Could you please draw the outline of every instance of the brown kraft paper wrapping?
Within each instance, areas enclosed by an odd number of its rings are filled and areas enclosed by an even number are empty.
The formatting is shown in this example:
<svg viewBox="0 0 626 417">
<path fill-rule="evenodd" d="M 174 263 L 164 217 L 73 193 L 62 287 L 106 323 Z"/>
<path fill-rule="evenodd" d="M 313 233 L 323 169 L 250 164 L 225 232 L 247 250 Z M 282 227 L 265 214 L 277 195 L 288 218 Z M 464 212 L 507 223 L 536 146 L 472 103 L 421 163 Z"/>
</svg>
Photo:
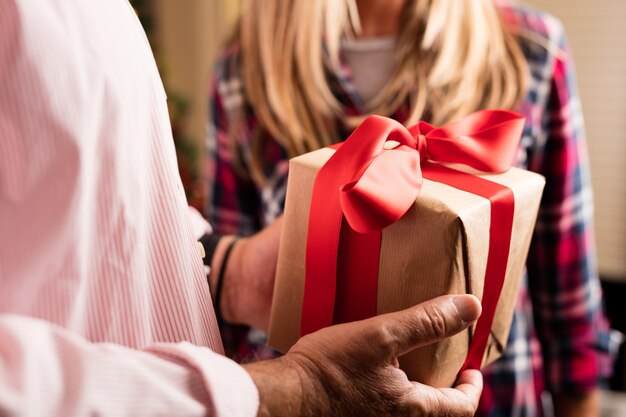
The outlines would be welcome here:
<svg viewBox="0 0 626 417">
<path fill-rule="evenodd" d="M 424 180 L 423 188 L 413 207 L 397 222 L 383 230 L 380 258 L 378 282 L 377 313 L 381 314 L 401 310 L 441 295 L 469 293 L 482 298 L 489 240 L 490 202 L 486 199 L 441 183 Z M 304 291 L 306 242 L 309 209 L 314 181 L 318 170 L 335 151 L 326 148 L 291 159 L 282 233 L 269 332 L 269 345 L 284 353 L 300 338 L 301 309 Z M 545 181 L 541 175 L 513 168 L 504 174 L 480 175 L 484 178 L 509 187 L 515 195 L 515 209 L 510 250 L 505 281 L 496 312 L 483 362 L 483 367 L 498 358 L 505 348 L 519 287 Z M 434 344 L 416 349 L 400 358 L 400 365 L 411 380 L 438 387 L 451 387 L 467 355 L 473 327 L 453 337 Z"/>
</svg>

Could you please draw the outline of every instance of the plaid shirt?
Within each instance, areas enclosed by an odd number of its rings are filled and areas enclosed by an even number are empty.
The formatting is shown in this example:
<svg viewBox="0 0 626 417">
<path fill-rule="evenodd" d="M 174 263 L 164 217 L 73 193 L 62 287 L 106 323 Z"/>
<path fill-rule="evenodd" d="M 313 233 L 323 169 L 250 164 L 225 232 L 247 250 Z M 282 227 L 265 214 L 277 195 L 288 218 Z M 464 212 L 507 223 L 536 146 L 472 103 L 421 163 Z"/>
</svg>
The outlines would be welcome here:
<svg viewBox="0 0 626 417">
<path fill-rule="evenodd" d="M 610 374 L 612 349 L 608 325 L 602 311 L 602 296 L 597 274 L 592 222 L 592 198 L 582 113 L 575 85 L 573 66 L 561 23 L 544 13 L 518 6 L 503 8 L 505 20 L 521 34 L 520 40 L 531 74 L 529 92 L 517 111 L 526 116 L 526 123 L 519 149 L 519 166 L 543 174 L 547 181 L 534 236 L 506 350 L 501 358 L 484 370 L 485 386 L 478 414 L 488 416 L 542 416 L 541 393 L 545 390 L 555 393 L 579 393 L 591 391 Z M 251 234 L 274 221 L 283 211 L 288 165 L 286 150 L 269 137 L 265 142 L 265 172 L 269 180 L 267 184 L 260 185 L 239 174 L 233 160 L 240 157 L 245 172 L 250 160 L 252 139 L 259 131 L 259 124 L 246 98 L 238 68 L 239 55 L 234 47 L 226 51 L 216 68 L 207 142 L 210 191 L 208 214 L 216 230 L 221 233 Z M 335 95 L 351 114 L 362 114 L 364 106 L 351 81 L 350 70 L 344 67 L 339 73 L 328 74 Z M 229 121 L 242 112 L 247 116 L 247 129 L 239 136 L 235 147 L 229 145 L 228 133 Z M 241 357 L 252 352 L 244 345 L 233 346 L 233 329 L 224 329 L 225 343 Z M 406 109 L 399 109 L 394 118 L 405 121 Z"/>
</svg>

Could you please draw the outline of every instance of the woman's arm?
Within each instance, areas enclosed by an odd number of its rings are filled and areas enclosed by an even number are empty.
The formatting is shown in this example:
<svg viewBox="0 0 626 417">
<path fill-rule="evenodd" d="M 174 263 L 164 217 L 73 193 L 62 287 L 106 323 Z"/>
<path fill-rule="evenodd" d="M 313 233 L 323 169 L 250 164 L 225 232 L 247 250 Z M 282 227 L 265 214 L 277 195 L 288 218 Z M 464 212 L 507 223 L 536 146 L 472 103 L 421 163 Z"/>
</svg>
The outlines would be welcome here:
<svg viewBox="0 0 626 417">
<path fill-rule="evenodd" d="M 228 247 L 236 237 L 231 235 L 222 237 L 218 243 L 212 256 L 211 269 L 209 276 L 209 285 L 215 305 L 216 290 L 219 276 L 222 270 L 222 289 L 219 306 L 221 315 L 227 322 L 250 325 L 267 331 L 269 320 L 277 262 L 279 242 L 282 226 L 282 215 L 276 222 L 250 237 L 239 239 L 233 246 L 226 265 L 222 262 Z"/>
<path fill-rule="evenodd" d="M 610 372 L 609 341 L 609 329 L 602 310 L 602 296 L 596 265 L 592 210 L 592 194 L 582 112 L 575 84 L 573 63 L 560 27 L 559 54 L 555 57 L 550 90 L 543 120 L 544 145 L 538 147 L 530 165 L 546 177 L 546 185 L 528 262 L 529 282 L 537 331 L 542 347 L 547 388 L 553 393 L 557 412 L 561 416 L 593 416 L 597 411 L 597 386 Z"/>
</svg>

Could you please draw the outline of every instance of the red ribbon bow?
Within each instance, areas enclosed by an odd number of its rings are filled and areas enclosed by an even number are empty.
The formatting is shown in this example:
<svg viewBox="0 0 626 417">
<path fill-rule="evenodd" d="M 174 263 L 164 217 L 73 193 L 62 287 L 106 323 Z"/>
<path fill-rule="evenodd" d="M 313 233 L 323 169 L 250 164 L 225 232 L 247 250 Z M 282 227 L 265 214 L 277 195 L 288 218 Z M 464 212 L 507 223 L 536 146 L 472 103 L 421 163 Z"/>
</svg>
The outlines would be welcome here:
<svg viewBox="0 0 626 417">
<path fill-rule="evenodd" d="M 382 229 L 400 219 L 414 203 L 422 187 L 423 176 L 481 195 L 492 200 L 492 205 L 505 194 L 510 206 L 503 215 L 512 224 L 512 193 L 503 191 L 503 187 L 477 177 L 444 167 L 439 164 L 462 164 L 483 172 L 497 173 L 507 171 L 512 165 L 524 124 L 523 116 L 509 111 L 487 110 L 474 113 L 456 122 L 437 128 L 423 121 L 408 129 L 392 119 L 376 116 L 369 116 L 338 149 L 319 171 L 314 184 L 308 224 L 305 291 L 302 310 L 301 335 L 307 334 L 337 322 L 351 321 L 375 315 L 379 252 Z M 508 242 L 503 266 L 496 262 L 496 271 L 491 275 L 500 275 L 503 281 L 512 227 L 508 226 Z M 485 336 L 481 334 L 485 347 L 502 285 L 500 282 L 495 299 Z M 476 354 L 470 367 L 479 367 L 484 348 Z M 482 320 L 488 312 L 485 307 L 487 289 L 484 291 Z M 499 214 L 492 211 L 492 229 Z M 491 233 L 491 247 L 498 236 Z M 349 226 L 343 222 L 344 215 Z M 477 330 L 474 339 L 478 339 Z"/>
<path fill-rule="evenodd" d="M 474 113 L 457 122 L 438 128 L 422 121 L 408 129 L 392 119 L 371 115 L 361 124 L 321 170 L 333 170 L 333 177 L 338 182 L 346 182 L 340 186 L 340 202 L 343 213 L 354 231 L 366 233 L 381 229 L 395 222 L 412 206 L 420 191 L 423 182 L 420 161 L 429 160 L 444 163 L 462 164 L 483 172 L 496 173 L 505 172 L 512 166 L 519 142 L 511 138 L 520 138 L 524 123 L 524 116 L 508 111 L 487 110 Z M 351 178 L 341 181 L 334 166 L 346 164 L 348 160 L 360 165 Z M 397 145 L 390 149 L 385 148 L 385 142 L 398 141 Z"/>
</svg>

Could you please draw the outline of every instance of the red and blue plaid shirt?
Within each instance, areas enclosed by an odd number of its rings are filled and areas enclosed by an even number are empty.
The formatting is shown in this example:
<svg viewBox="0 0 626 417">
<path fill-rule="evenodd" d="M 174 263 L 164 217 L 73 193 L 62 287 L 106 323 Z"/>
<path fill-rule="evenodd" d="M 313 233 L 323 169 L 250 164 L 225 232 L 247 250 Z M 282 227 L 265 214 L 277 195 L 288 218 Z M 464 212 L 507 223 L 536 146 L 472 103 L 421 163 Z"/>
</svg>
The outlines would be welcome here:
<svg viewBox="0 0 626 417">
<path fill-rule="evenodd" d="M 592 195 L 582 113 L 575 83 L 573 65 L 560 21 L 544 13 L 519 6 L 507 7 L 502 9 L 506 22 L 515 27 L 529 67 L 531 82 L 527 96 L 517 110 L 526 116 L 526 123 L 519 149 L 519 166 L 542 174 L 547 181 L 534 236 L 506 350 L 501 358 L 484 370 L 485 386 L 478 415 L 493 416 L 542 416 L 541 394 L 546 390 L 555 393 L 579 393 L 591 391 L 610 374 L 612 349 L 608 324 L 603 314 L 601 290 L 597 274 L 592 219 Z M 289 158 L 284 148 L 260 130 L 258 121 L 246 98 L 239 70 L 239 55 L 236 47 L 231 47 L 217 64 L 214 81 L 207 145 L 209 156 L 207 171 L 210 187 L 207 213 L 216 231 L 222 233 L 252 234 L 275 220 L 283 211 Z M 363 114 L 363 102 L 356 92 L 351 81 L 350 71 L 347 67 L 336 73 L 329 73 L 328 77 L 334 93 L 350 114 Z M 250 163 L 252 138 L 259 134 L 264 134 L 264 171 L 269 181 L 262 185 L 241 174 L 234 161 L 239 159 L 245 173 Z M 241 345 L 236 337 L 237 329 L 225 328 L 223 337 L 227 348 L 242 360 L 267 356 L 267 350 L 251 347 L 251 338 Z M 242 114 L 248 122 L 233 148 L 229 143 L 229 121 Z M 405 121 L 406 109 L 401 109 L 392 117 Z"/>
</svg>

